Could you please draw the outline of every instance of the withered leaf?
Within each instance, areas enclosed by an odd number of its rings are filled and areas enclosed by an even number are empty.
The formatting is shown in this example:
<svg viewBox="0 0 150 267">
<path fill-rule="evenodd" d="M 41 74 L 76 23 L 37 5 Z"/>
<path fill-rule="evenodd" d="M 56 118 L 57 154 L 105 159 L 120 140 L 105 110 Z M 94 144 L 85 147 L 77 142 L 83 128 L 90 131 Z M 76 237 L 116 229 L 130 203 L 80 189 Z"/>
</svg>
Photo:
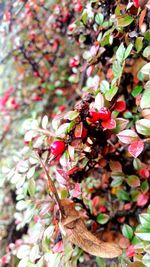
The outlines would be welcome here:
<svg viewBox="0 0 150 267">
<path fill-rule="evenodd" d="M 89 231 L 87 229 L 83 219 L 79 212 L 75 210 L 75 204 L 67 200 L 62 203 L 65 212 L 65 216 L 61 221 L 61 226 L 68 240 L 72 243 L 76 245 L 88 253 L 92 255 L 97 256 L 104 258 L 113 258 L 117 257 L 121 255 L 122 251 L 117 244 L 110 242 L 104 242 L 100 240 Z"/>
<path fill-rule="evenodd" d="M 145 267 L 145 265 L 141 262 L 135 261 L 137 262 L 134 262 L 130 263 L 128 267 Z"/>
</svg>

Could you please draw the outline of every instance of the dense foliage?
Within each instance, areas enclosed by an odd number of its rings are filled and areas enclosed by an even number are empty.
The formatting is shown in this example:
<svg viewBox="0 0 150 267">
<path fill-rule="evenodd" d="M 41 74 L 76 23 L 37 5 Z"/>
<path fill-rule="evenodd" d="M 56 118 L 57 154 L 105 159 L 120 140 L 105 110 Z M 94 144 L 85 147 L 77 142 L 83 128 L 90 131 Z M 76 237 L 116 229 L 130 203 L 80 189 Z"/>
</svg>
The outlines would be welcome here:
<svg viewBox="0 0 150 267">
<path fill-rule="evenodd" d="M 109 266 L 150 267 L 150 208 L 149 204 L 150 192 L 150 84 L 150 58 L 149 1 L 130 1 L 103 1 L 91 0 L 87 1 L 73 0 L 56 1 L 48 0 L 8 0 L 0 3 L 4 10 L 0 28 L 0 73 L 1 77 L 0 114 L 1 119 L 0 140 L 0 164 L 2 168 L 0 175 L 0 244 L 2 248 L 0 254 L 0 266 L 36 267 L 59 266 L 67 267 L 84 266 Z"/>
</svg>

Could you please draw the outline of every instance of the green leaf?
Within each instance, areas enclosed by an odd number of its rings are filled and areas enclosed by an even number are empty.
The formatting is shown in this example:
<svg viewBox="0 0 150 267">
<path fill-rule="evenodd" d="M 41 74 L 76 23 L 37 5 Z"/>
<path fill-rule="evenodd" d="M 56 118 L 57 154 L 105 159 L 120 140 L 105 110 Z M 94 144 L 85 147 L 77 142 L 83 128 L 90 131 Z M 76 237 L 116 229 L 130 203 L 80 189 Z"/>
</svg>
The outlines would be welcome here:
<svg viewBox="0 0 150 267">
<path fill-rule="evenodd" d="M 57 129 L 55 133 L 57 137 L 62 137 L 63 138 L 67 132 L 68 130 L 68 126 L 69 128 L 70 123 L 63 123 L 65 124 L 61 124 L 59 128 Z"/>
<path fill-rule="evenodd" d="M 73 128 L 75 124 L 75 121 L 71 121 L 67 129 L 67 133 L 69 133 Z"/>
<path fill-rule="evenodd" d="M 133 160 L 133 165 L 135 169 L 136 170 L 140 170 L 141 166 L 141 162 L 140 159 L 136 158 Z"/>
<path fill-rule="evenodd" d="M 139 215 L 140 222 L 144 228 L 150 229 L 150 214 L 146 213 L 143 213 Z"/>
<path fill-rule="evenodd" d="M 96 263 L 98 267 L 106 267 L 105 259 L 98 257 L 96 257 Z"/>
<path fill-rule="evenodd" d="M 119 172 L 115 171 L 113 171 L 111 175 L 112 178 L 115 179 L 119 179 L 119 178 L 123 179 L 124 177 L 124 173 L 122 172 L 117 171 Z"/>
<path fill-rule="evenodd" d="M 136 128 L 137 132 L 143 135 L 149 136 L 150 134 L 150 120 L 146 119 L 142 119 L 137 121 L 136 122 Z"/>
<path fill-rule="evenodd" d="M 121 177 L 119 177 L 115 179 L 111 182 L 111 187 L 117 187 L 121 185 L 123 181 L 123 178 Z"/>
<path fill-rule="evenodd" d="M 150 56 L 150 46 L 148 46 L 144 49 L 143 54 L 143 55 L 146 59 L 147 58 Z"/>
<path fill-rule="evenodd" d="M 129 56 L 132 50 L 133 46 L 132 42 L 131 44 L 129 44 L 125 52 L 124 56 L 124 60 Z"/>
<path fill-rule="evenodd" d="M 123 62 L 125 51 L 126 50 L 123 43 L 121 43 L 116 52 L 116 58 L 120 64 Z"/>
<path fill-rule="evenodd" d="M 109 90 L 110 86 L 107 80 L 102 80 L 101 84 L 100 85 L 100 91 L 105 94 L 108 90 Z"/>
<path fill-rule="evenodd" d="M 28 183 L 28 191 L 30 195 L 30 196 L 34 196 L 36 188 L 35 182 L 34 179 L 30 179 Z"/>
<path fill-rule="evenodd" d="M 105 94 L 105 96 L 106 100 L 111 101 L 113 97 L 114 97 L 118 90 L 118 87 L 115 85 L 113 85 Z"/>
<path fill-rule="evenodd" d="M 120 6 L 118 4 L 115 9 L 115 15 L 117 16 L 121 15 L 121 13 Z"/>
<path fill-rule="evenodd" d="M 150 108 L 150 89 L 146 89 L 148 90 L 145 90 L 142 97 L 140 102 L 140 106 L 142 109 L 146 108 Z"/>
<path fill-rule="evenodd" d="M 148 41 L 150 42 L 150 30 L 146 31 L 144 34 L 144 38 Z"/>
<path fill-rule="evenodd" d="M 145 265 L 146 267 L 150 267 L 150 254 L 148 253 L 147 253 L 143 256 L 142 261 Z"/>
<path fill-rule="evenodd" d="M 21 259 L 26 257 L 29 256 L 30 251 L 31 247 L 28 245 L 21 245 L 18 250 L 17 253 L 17 258 Z"/>
<path fill-rule="evenodd" d="M 78 113 L 75 109 L 74 111 L 71 111 L 67 112 L 67 113 L 64 117 L 64 119 L 67 119 L 71 121 L 75 119 L 79 116 L 79 111 Z"/>
<path fill-rule="evenodd" d="M 18 265 L 18 267 L 27 267 L 28 263 L 28 257 L 26 257 L 22 259 L 21 260 Z"/>
<path fill-rule="evenodd" d="M 135 47 L 137 51 L 138 54 L 141 50 L 143 46 L 143 37 L 137 37 L 135 43 Z"/>
<path fill-rule="evenodd" d="M 85 13 L 84 11 L 84 14 L 82 16 L 82 20 L 84 24 L 85 25 L 86 25 L 88 16 L 86 11 Z"/>
<path fill-rule="evenodd" d="M 127 181 L 126 179 L 128 185 L 134 188 L 135 187 L 141 186 L 140 185 L 140 178 L 139 180 L 138 176 L 134 175 L 131 175 L 127 177 Z"/>
<path fill-rule="evenodd" d="M 117 192 L 117 196 L 119 200 L 124 201 L 129 201 L 130 199 L 129 195 L 126 191 L 122 190 L 119 190 L 119 192 Z"/>
<path fill-rule="evenodd" d="M 146 193 L 147 192 L 149 191 L 149 185 L 148 181 L 144 181 L 143 183 L 142 181 L 141 188 L 142 192 Z"/>
<path fill-rule="evenodd" d="M 139 196 L 139 191 L 135 191 L 135 190 L 131 192 L 131 198 L 133 202 L 136 202 L 137 200 L 138 194 Z"/>
<path fill-rule="evenodd" d="M 41 125 L 42 123 L 42 128 L 45 129 L 47 129 L 48 121 L 48 117 L 49 116 L 45 115 L 42 120 L 42 121 Z"/>
<path fill-rule="evenodd" d="M 130 111 L 125 111 L 127 112 L 124 112 L 123 116 L 125 117 L 123 118 L 129 119 L 133 118 L 133 116 L 131 112 Z"/>
<path fill-rule="evenodd" d="M 100 13 L 95 16 L 95 21 L 98 25 L 102 25 L 102 24 L 104 20 L 104 15 Z"/>
<path fill-rule="evenodd" d="M 122 68 L 119 62 L 117 60 L 115 61 L 114 62 L 112 67 L 113 73 L 114 75 L 117 80 L 121 75 L 122 73 Z"/>
<path fill-rule="evenodd" d="M 108 34 L 104 34 L 104 36 L 102 38 L 100 44 L 101 42 L 101 46 L 104 46 L 109 45 L 110 35 L 111 35 L 109 32 Z"/>
<path fill-rule="evenodd" d="M 35 172 L 35 166 L 34 166 L 30 168 L 27 173 L 27 179 L 28 179 L 32 178 Z"/>
<path fill-rule="evenodd" d="M 128 120 L 121 118 L 116 118 L 116 129 L 114 131 L 115 133 L 119 133 L 120 131 L 124 130 L 129 122 Z"/>
<path fill-rule="evenodd" d="M 106 214 L 99 214 L 97 217 L 96 221 L 100 224 L 104 224 L 108 222 L 109 218 L 110 217 Z"/>
<path fill-rule="evenodd" d="M 143 88 L 142 86 L 135 86 L 132 91 L 131 93 L 133 97 L 136 97 L 137 96 L 142 92 Z"/>
<path fill-rule="evenodd" d="M 140 69 L 140 72 L 145 75 L 150 75 L 150 62 L 146 64 Z"/>
<path fill-rule="evenodd" d="M 137 236 L 141 239 L 145 241 L 150 241 L 150 229 L 148 228 L 149 229 L 142 227 L 144 226 L 139 225 L 136 230 L 135 232 L 136 236 Z"/>
<path fill-rule="evenodd" d="M 146 90 L 150 90 L 150 80 L 146 82 L 144 86 L 145 91 Z"/>
<path fill-rule="evenodd" d="M 131 24 L 134 20 L 135 19 L 131 16 L 127 15 L 120 15 L 122 16 L 118 16 L 117 19 L 117 26 L 120 27 L 125 27 Z"/>
<path fill-rule="evenodd" d="M 133 231 L 131 227 L 129 225 L 125 224 L 124 223 L 122 230 L 123 235 L 128 239 L 131 240 L 133 236 Z"/>
<path fill-rule="evenodd" d="M 40 256 L 39 251 L 39 245 L 34 245 L 30 251 L 30 257 L 29 255 L 31 262 L 33 262 L 34 263 L 36 259 Z"/>
</svg>

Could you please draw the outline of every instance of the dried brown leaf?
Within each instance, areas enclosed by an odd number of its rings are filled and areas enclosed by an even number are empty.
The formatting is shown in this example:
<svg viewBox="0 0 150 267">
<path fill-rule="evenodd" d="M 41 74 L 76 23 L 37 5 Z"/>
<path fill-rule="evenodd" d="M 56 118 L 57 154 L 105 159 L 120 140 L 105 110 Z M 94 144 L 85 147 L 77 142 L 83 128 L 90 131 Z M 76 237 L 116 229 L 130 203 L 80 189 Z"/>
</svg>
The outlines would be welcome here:
<svg viewBox="0 0 150 267">
<path fill-rule="evenodd" d="M 76 245 L 88 253 L 92 255 L 97 256 L 104 258 L 114 258 L 119 256 L 122 252 L 118 245 L 112 242 L 104 242 L 100 240 L 89 231 L 87 229 L 83 219 L 79 212 L 75 210 L 75 204 L 68 201 L 64 201 L 61 203 L 64 209 L 65 213 L 65 217 L 63 219 L 62 217 L 61 225 L 66 236 L 68 240 L 72 243 Z"/>
</svg>

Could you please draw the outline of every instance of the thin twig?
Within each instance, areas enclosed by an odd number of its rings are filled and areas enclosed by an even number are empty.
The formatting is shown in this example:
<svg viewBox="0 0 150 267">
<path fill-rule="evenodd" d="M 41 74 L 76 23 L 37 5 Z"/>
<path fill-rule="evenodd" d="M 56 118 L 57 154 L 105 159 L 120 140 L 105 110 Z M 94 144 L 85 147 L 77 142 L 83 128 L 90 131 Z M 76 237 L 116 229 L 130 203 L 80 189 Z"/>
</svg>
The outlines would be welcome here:
<svg viewBox="0 0 150 267">
<path fill-rule="evenodd" d="M 36 153 L 36 154 L 45 172 L 48 182 L 48 189 L 50 193 L 52 192 L 54 196 L 55 200 L 55 201 L 57 204 L 59 208 L 61 217 L 63 217 L 65 213 L 64 214 L 64 209 L 61 204 L 60 197 L 59 199 L 58 193 L 54 184 L 54 183 L 51 178 L 45 165 L 43 161 L 37 152 Z"/>
</svg>

